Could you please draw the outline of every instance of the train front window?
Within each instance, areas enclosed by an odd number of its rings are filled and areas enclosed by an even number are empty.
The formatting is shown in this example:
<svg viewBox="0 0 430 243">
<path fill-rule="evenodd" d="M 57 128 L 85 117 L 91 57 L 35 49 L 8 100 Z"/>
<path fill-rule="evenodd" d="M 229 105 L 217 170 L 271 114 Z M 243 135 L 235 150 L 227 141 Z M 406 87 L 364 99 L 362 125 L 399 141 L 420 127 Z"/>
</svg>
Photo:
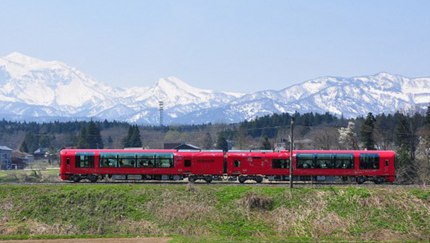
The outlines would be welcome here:
<svg viewBox="0 0 430 243">
<path fill-rule="evenodd" d="M 361 169 L 379 169 L 380 165 L 380 158 L 378 154 L 360 154 L 360 157 L 359 162 L 360 160 L 359 167 Z"/>
<path fill-rule="evenodd" d="M 77 153 L 75 159 L 75 167 L 78 168 L 94 168 L 94 153 Z"/>
<path fill-rule="evenodd" d="M 289 168 L 289 166 L 290 160 L 288 159 L 273 159 L 272 162 L 272 168 L 277 169 L 285 169 Z"/>
</svg>

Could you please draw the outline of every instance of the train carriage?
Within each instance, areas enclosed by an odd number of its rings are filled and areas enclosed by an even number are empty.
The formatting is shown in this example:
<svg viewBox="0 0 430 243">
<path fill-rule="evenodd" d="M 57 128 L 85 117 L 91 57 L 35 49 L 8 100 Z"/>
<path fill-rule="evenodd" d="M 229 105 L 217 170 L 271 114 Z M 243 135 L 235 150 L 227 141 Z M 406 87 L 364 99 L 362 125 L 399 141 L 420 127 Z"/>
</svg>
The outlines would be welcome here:
<svg viewBox="0 0 430 243">
<path fill-rule="evenodd" d="M 260 183 L 265 179 L 272 181 L 289 181 L 290 151 L 230 151 L 225 153 L 221 151 L 192 151 L 170 150 L 150 150 L 136 149 L 132 150 L 110 149 L 63 149 L 61 153 L 60 179 L 78 182 L 84 178 L 94 182 L 100 179 L 109 178 L 116 180 L 182 180 L 186 178 L 192 182 L 196 180 L 204 180 L 208 183 L 215 179 L 220 180 L 227 177 L 231 180 L 237 180 L 242 183 L 248 180 L 252 180 Z M 395 153 L 391 151 L 360 151 L 338 150 L 295 150 L 292 163 L 294 180 L 313 180 L 322 181 L 340 177 L 345 180 L 354 180 L 360 184 L 366 181 L 373 181 L 378 184 L 385 182 L 395 182 Z"/>
</svg>

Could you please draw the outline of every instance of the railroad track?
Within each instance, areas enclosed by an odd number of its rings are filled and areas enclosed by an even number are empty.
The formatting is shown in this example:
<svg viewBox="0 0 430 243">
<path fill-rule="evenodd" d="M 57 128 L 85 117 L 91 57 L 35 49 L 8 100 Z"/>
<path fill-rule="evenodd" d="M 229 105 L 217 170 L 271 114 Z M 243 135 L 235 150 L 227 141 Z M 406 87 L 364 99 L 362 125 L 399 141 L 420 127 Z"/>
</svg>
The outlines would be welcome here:
<svg viewBox="0 0 430 243">
<path fill-rule="evenodd" d="M 128 185 L 185 185 L 192 184 L 196 186 L 212 186 L 221 185 L 244 186 L 254 186 L 259 187 L 263 186 L 284 187 L 289 187 L 289 182 L 271 182 L 265 181 L 261 183 L 243 183 L 228 181 L 213 181 L 212 183 L 200 182 L 199 181 L 192 183 L 185 181 L 100 181 L 95 183 L 87 182 L 81 182 L 77 183 L 66 181 L 59 181 L 57 182 L 4 182 L 0 183 L 0 185 L 60 185 L 121 185 L 119 184 Z M 372 182 L 370 182 L 359 185 L 355 183 L 327 182 L 320 183 L 312 182 L 314 183 L 306 182 L 295 182 L 293 186 L 298 188 L 309 187 L 330 187 L 334 186 L 339 187 L 352 187 L 350 186 L 359 187 L 382 188 L 393 188 L 397 187 L 408 188 L 418 188 L 421 186 L 419 185 L 387 184 L 375 184 Z"/>
</svg>

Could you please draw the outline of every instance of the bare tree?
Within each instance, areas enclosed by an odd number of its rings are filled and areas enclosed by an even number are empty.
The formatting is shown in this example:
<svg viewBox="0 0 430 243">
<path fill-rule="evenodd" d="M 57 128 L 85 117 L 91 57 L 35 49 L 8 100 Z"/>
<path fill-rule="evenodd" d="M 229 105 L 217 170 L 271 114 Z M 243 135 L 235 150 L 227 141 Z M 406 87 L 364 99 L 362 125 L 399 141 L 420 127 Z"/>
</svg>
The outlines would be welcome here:
<svg viewBox="0 0 430 243">
<path fill-rule="evenodd" d="M 345 128 L 343 128 L 343 127 L 338 130 L 339 134 L 339 144 L 343 146 L 346 149 L 358 149 L 358 140 L 357 135 L 354 131 L 355 127 L 355 123 L 351 121 L 349 123 L 348 121 L 348 126 Z"/>
</svg>

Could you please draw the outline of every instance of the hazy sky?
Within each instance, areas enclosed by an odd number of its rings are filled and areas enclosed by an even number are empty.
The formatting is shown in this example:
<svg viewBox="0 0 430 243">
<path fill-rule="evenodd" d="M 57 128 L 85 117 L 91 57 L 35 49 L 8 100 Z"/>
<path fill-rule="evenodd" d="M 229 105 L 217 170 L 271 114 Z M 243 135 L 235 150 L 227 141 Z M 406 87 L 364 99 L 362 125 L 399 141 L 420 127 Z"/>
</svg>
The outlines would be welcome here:
<svg viewBox="0 0 430 243">
<path fill-rule="evenodd" d="M 430 1 L 400 0 L 344 0 L 298 1 L 242 0 L 174 0 L 170 1 L 156 0 L 119 1 L 97 0 L 26 0 L 0 0 L 0 57 L 16 51 L 45 60 L 59 60 L 82 71 L 98 80 L 114 86 L 151 86 L 161 77 L 176 76 L 196 87 L 220 90 L 247 92 L 265 89 L 280 89 L 310 79 L 325 75 L 348 76 L 373 74 L 382 71 L 414 77 L 421 76 L 430 76 Z"/>
</svg>

